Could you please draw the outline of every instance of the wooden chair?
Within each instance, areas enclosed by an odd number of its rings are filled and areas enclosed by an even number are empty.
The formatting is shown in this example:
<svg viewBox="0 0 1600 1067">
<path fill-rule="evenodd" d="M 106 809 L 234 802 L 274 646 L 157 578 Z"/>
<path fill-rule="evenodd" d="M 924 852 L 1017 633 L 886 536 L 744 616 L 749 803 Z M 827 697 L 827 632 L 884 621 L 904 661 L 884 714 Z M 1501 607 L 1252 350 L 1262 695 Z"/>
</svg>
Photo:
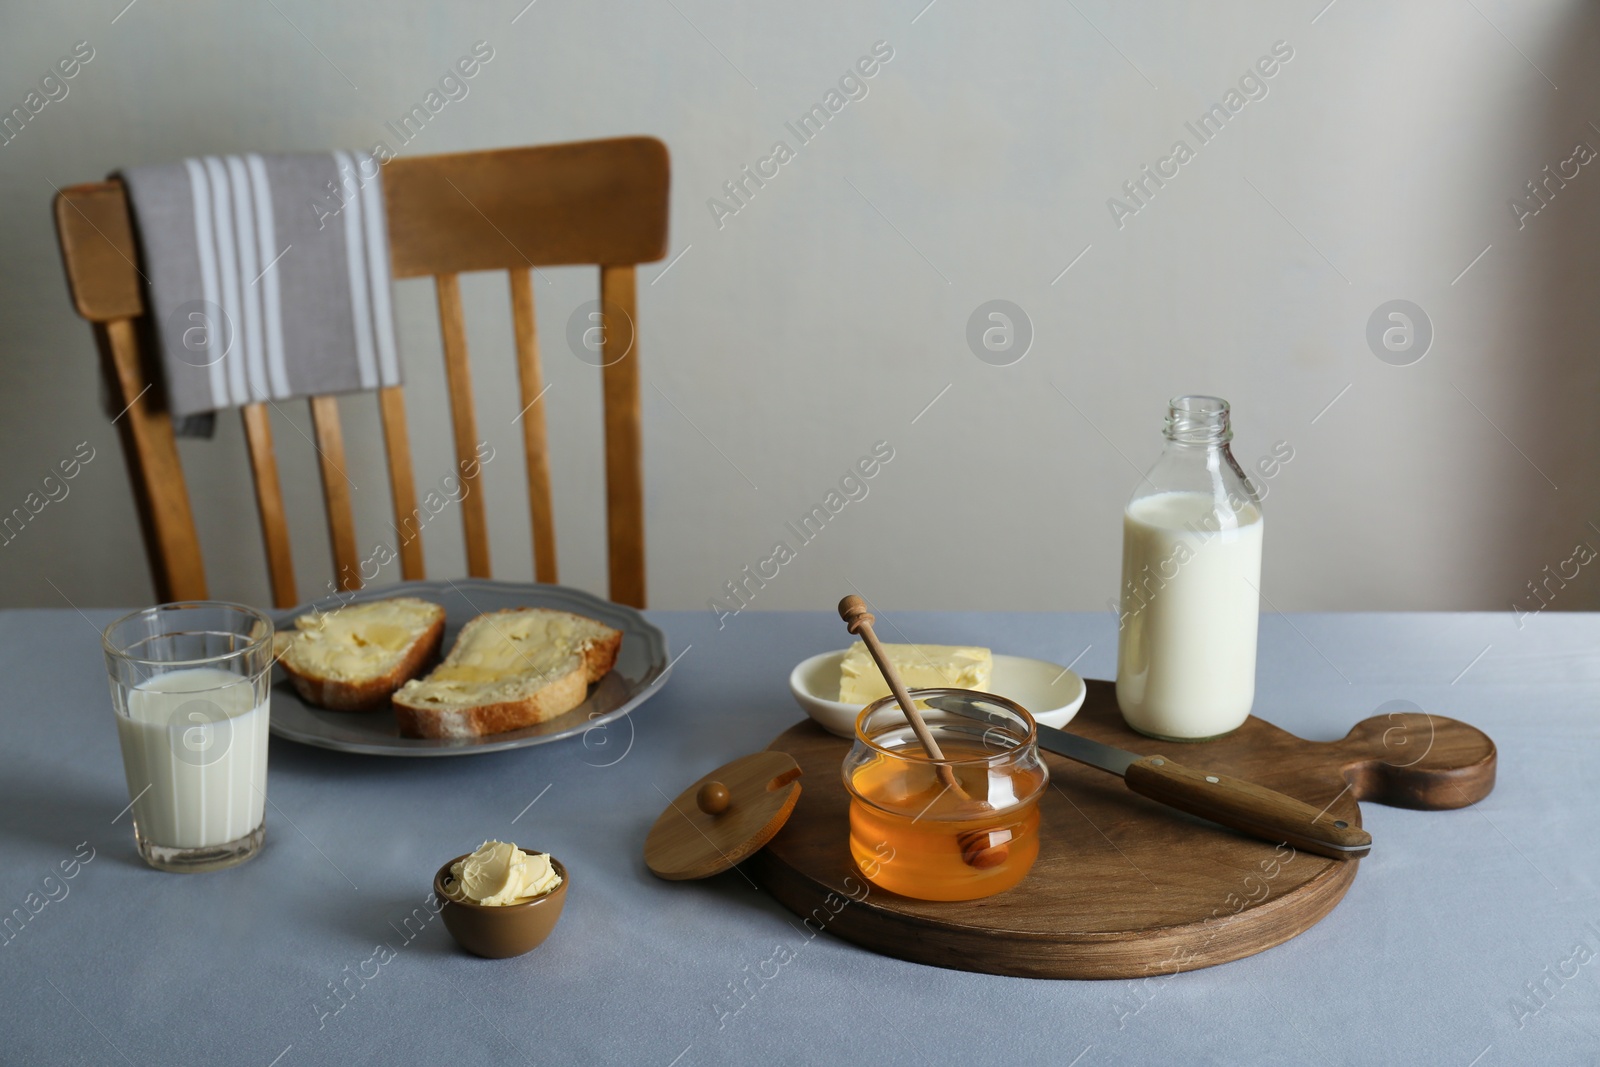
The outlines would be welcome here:
<svg viewBox="0 0 1600 1067">
<path fill-rule="evenodd" d="M 484 496 L 473 460 L 478 439 L 459 282 L 461 271 L 506 270 L 510 280 L 536 575 L 540 582 L 558 581 L 532 271 L 535 266 L 598 264 L 604 323 L 602 372 L 610 597 L 641 608 L 646 600 L 635 266 L 666 255 L 669 163 L 665 145 L 650 137 L 395 159 L 383 167 L 393 277 L 435 278 L 456 452 L 466 492 L 461 503 L 469 575 L 488 578 L 490 565 Z M 55 198 L 55 219 L 72 297 L 79 314 L 92 323 L 115 406 L 126 411 L 116 420 L 133 487 L 150 567 L 160 600 L 206 599 L 207 587 L 198 538 L 169 416 L 151 385 L 160 379 L 141 319 L 146 311 L 124 186 L 113 180 L 67 187 Z M 241 409 L 273 594 L 279 608 L 299 603 L 267 407 L 256 402 Z M 336 397 L 310 397 L 332 552 L 340 589 L 360 588 L 359 560 Z M 401 386 L 377 391 L 397 527 L 414 527 L 417 504 Z M 425 577 L 420 531 L 397 548 L 404 579 Z M 612 308 L 628 321 L 614 322 Z"/>
</svg>

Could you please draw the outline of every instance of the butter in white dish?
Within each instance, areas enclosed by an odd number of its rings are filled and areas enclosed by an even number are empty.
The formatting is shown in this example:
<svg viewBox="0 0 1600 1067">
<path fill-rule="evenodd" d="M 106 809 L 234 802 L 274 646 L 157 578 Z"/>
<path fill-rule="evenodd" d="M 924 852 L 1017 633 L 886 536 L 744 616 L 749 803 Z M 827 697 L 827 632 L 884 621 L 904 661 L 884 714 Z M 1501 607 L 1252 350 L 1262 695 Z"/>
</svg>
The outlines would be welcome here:
<svg viewBox="0 0 1600 1067">
<path fill-rule="evenodd" d="M 542 896 L 559 887 L 562 880 L 547 853 L 528 853 L 511 843 L 487 839 L 476 851 L 451 865 L 452 884 L 463 898 L 484 906 L 502 906 L 519 903 Z"/>
<path fill-rule="evenodd" d="M 884 649 L 894 667 L 908 688 L 957 688 L 987 691 L 992 679 L 993 661 L 991 650 L 983 647 L 910 644 L 884 644 Z M 863 642 L 858 642 L 848 649 L 840 664 L 841 677 L 839 701 L 846 704 L 864 705 L 888 695 L 890 690 Z"/>
</svg>

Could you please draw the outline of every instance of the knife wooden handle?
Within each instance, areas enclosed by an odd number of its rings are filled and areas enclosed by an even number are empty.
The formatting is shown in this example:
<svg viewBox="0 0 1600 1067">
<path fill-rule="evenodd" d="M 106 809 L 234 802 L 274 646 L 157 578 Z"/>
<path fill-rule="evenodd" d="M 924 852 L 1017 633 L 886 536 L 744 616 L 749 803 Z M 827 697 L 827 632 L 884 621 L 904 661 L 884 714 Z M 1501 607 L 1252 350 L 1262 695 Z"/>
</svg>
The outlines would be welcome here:
<svg viewBox="0 0 1600 1067">
<path fill-rule="evenodd" d="M 1326 811 L 1320 813 L 1308 804 L 1257 784 L 1228 776 L 1191 769 L 1162 756 L 1149 756 L 1130 764 L 1124 778 L 1129 789 L 1152 800 L 1270 842 L 1286 842 L 1300 850 L 1337 859 L 1352 859 L 1367 855 L 1372 842 L 1369 833 Z"/>
</svg>

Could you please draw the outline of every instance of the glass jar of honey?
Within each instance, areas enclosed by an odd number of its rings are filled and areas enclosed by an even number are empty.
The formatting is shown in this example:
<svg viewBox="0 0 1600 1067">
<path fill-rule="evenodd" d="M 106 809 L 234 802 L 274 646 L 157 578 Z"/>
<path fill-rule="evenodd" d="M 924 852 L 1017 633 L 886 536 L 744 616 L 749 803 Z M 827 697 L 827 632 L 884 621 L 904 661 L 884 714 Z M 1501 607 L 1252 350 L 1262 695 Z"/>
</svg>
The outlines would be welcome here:
<svg viewBox="0 0 1600 1067">
<path fill-rule="evenodd" d="M 917 689 L 910 692 L 944 758 L 931 759 L 892 695 L 865 707 L 856 721 L 855 742 L 842 767 L 843 780 L 850 797 L 850 850 L 857 867 L 873 885 L 910 898 L 945 901 L 972 900 L 1003 892 L 1023 880 L 1039 854 L 1039 800 L 1049 776 L 1037 750 L 1035 723 L 1022 707 L 1001 697 L 964 689 Z"/>
</svg>

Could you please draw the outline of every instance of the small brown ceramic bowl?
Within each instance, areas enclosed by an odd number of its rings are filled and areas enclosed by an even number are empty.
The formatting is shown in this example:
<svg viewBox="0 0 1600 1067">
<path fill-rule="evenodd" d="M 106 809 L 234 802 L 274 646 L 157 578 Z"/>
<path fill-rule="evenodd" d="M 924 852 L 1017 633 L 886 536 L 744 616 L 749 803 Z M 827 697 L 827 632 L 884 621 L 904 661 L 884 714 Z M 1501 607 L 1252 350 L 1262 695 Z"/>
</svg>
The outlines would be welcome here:
<svg viewBox="0 0 1600 1067">
<path fill-rule="evenodd" d="M 451 866 L 467 857 L 463 854 L 444 864 L 437 872 L 434 881 L 434 892 L 443 905 L 440 913 L 446 928 L 464 949 L 481 957 L 497 959 L 519 956 L 533 950 L 546 940 L 556 925 L 561 914 L 570 880 L 567 868 L 552 856 L 551 865 L 561 878 L 561 884 L 549 893 L 530 900 L 507 905 L 490 906 L 452 897 L 446 893 L 446 884 L 451 878 Z"/>
</svg>

